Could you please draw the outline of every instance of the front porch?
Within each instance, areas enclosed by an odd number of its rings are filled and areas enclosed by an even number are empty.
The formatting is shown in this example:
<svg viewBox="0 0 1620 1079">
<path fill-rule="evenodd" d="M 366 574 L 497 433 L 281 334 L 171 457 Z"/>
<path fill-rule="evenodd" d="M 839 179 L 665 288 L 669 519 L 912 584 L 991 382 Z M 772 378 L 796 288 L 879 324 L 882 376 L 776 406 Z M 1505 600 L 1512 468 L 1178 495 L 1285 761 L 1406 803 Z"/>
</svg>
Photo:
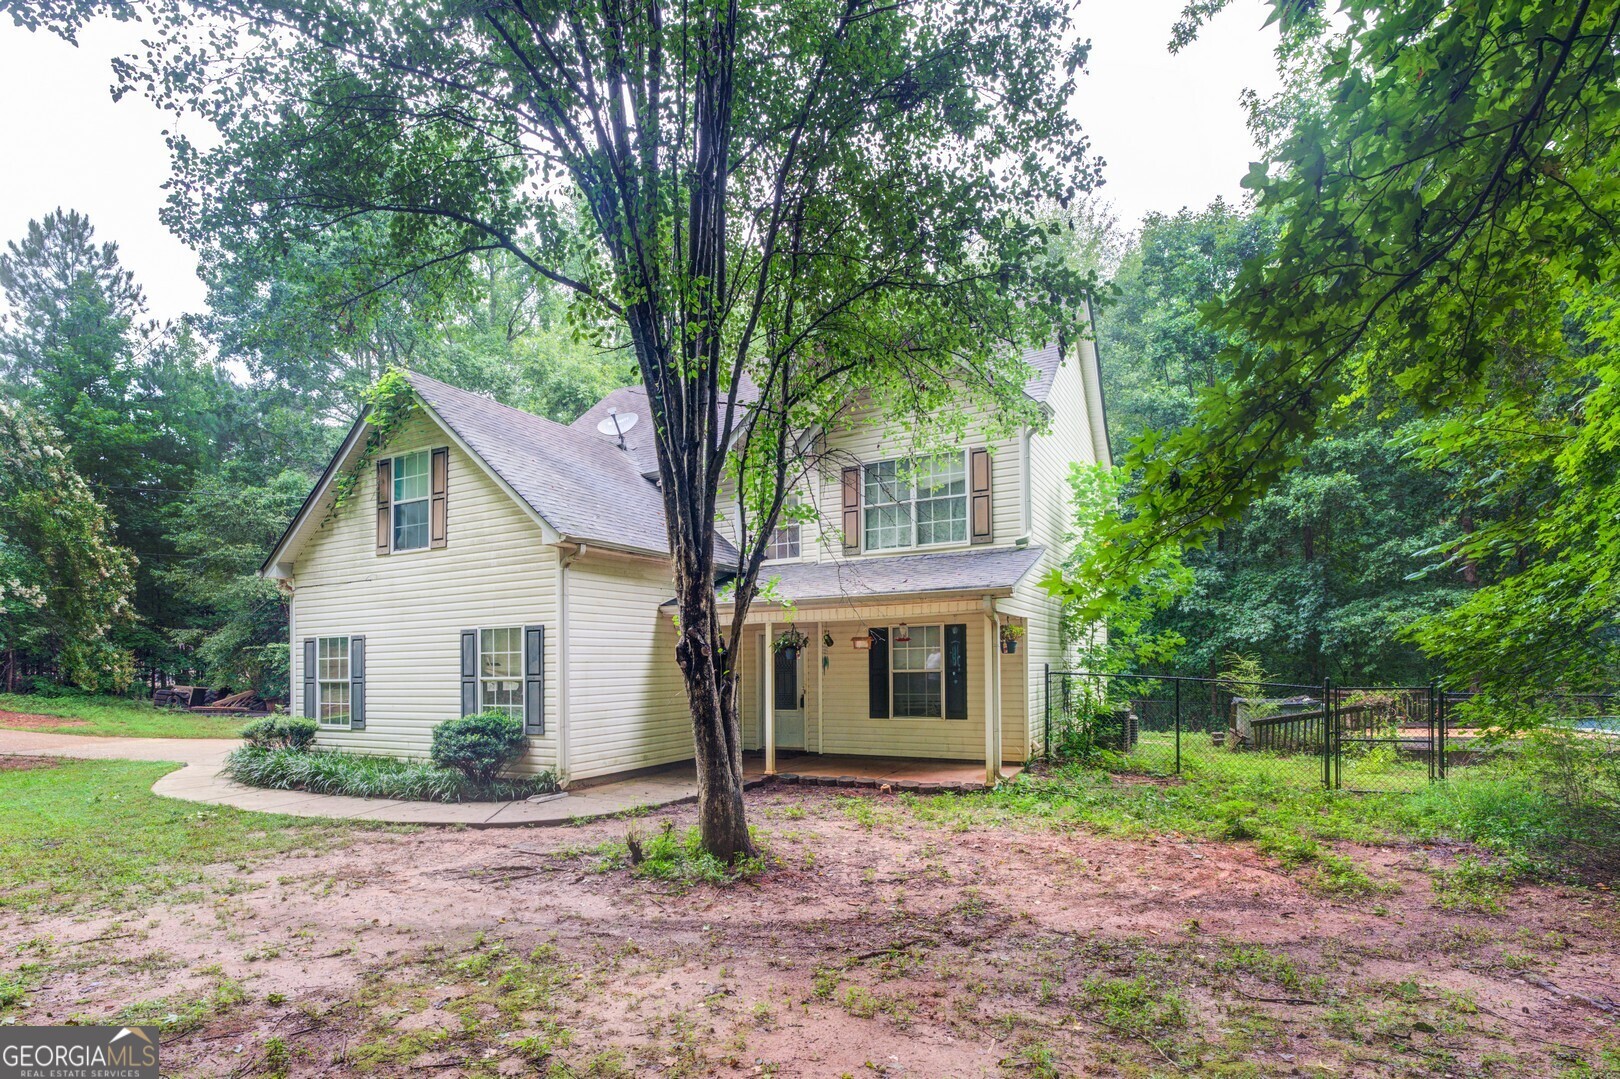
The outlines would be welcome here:
<svg viewBox="0 0 1620 1079">
<path fill-rule="evenodd" d="M 1029 651 L 1014 647 L 1028 628 L 1029 617 L 1010 600 L 1011 585 L 1033 564 L 1030 551 L 1000 551 L 773 567 L 777 594 L 753 605 L 738 643 L 739 707 L 750 768 L 765 776 L 791 775 L 813 780 L 908 784 L 993 785 L 1029 757 L 1032 737 Z M 890 592 L 873 586 L 911 566 L 907 579 L 881 582 Z M 928 592 L 927 585 L 943 580 L 956 586 Z"/>
<path fill-rule="evenodd" d="M 985 789 L 986 773 L 982 764 L 958 761 L 842 754 L 819 754 L 788 750 L 777 750 L 775 780 L 780 783 L 861 788 L 889 787 L 894 790 L 927 793 L 949 790 Z M 749 781 L 766 776 L 762 750 L 744 753 L 745 780 Z M 1000 772 L 1001 778 L 1011 778 L 1023 770 L 1020 764 L 1004 764 Z"/>
</svg>

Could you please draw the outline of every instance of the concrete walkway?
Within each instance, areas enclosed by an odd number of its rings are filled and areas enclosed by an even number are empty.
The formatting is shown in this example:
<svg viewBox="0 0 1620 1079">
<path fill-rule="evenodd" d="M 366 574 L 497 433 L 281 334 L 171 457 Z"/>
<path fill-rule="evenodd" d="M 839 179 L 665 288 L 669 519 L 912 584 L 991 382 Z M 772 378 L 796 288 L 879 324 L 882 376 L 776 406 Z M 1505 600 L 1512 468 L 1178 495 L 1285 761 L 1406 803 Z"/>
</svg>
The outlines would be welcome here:
<svg viewBox="0 0 1620 1079">
<path fill-rule="evenodd" d="M 181 800 L 293 816 L 433 825 L 458 825 L 477 828 L 557 825 L 634 810 L 695 801 L 697 792 L 695 773 L 690 765 L 679 765 L 643 776 L 585 787 L 543 800 L 452 804 L 361 798 L 256 788 L 235 783 L 220 774 L 225 756 L 240 744 L 237 740 L 132 738 L 69 735 L 29 731 L 0 730 L 0 755 L 180 762 L 185 766 L 160 778 L 153 786 L 153 793 Z"/>
</svg>

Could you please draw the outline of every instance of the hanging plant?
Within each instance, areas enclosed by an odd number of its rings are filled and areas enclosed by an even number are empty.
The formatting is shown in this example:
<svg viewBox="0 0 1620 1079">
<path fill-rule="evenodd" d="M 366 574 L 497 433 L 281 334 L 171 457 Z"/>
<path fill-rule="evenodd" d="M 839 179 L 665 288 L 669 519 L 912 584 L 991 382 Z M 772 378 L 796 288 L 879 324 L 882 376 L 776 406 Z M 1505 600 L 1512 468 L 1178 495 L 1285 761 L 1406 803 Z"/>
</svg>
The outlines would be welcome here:
<svg viewBox="0 0 1620 1079">
<path fill-rule="evenodd" d="M 790 628 L 775 638 L 773 642 L 773 650 L 778 653 L 782 653 L 790 659 L 796 658 L 800 649 L 808 644 L 809 638 L 796 628 Z"/>
<path fill-rule="evenodd" d="M 1018 641 L 1024 634 L 1024 627 L 1011 624 L 1001 624 L 999 631 L 1001 651 L 1005 654 L 1016 654 Z"/>
<path fill-rule="evenodd" d="M 360 453 L 355 462 L 334 477 L 332 504 L 322 524 L 332 520 L 351 499 L 362 478 L 374 463 L 379 452 L 402 426 L 416 414 L 421 406 L 405 372 L 398 368 L 390 368 L 372 386 L 362 393 L 362 400 L 370 410 L 367 419 L 369 429 Z"/>
</svg>

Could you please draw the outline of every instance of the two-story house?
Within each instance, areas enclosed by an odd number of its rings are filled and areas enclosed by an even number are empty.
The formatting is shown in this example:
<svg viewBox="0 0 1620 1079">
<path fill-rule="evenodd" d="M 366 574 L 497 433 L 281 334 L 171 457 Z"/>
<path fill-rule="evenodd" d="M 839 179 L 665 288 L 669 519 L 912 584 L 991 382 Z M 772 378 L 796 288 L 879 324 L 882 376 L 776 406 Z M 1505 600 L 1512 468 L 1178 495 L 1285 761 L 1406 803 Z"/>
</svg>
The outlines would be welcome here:
<svg viewBox="0 0 1620 1079">
<path fill-rule="evenodd" d="M 433 726 L 455 716 L 497 708 L 524 719 L 532 746 L 521 767 L 575 782 L 691 759 L 692 733 L 674 647 L 668 543 L 643 389 L 616 390 L 572 425 L 557 424 L 420 375 L 409 376 L 419 408 L 378 448 L 366 451 L 370 418 L 361 416 L 262 569 L 290 594 L 294 711 L 319 721 L 319 744 L 398 756 L 425 756 Z M 1069 463 L 1108 458 L 1095 348 L 1085 341 L 1064 355 L 1056 346 L 1026 355 L 1036 374 L 1024 389 L 1050 417 L 1046 427 L 993 440 L 982 417 L 969 416 L 962 446 L 918 450 L 908 432 L 858 403 L 841 422 L 817 434 L 820 462 L 793 493 L 816 508 L 814 521 L 783 526 L 772 538 L 769 601 L 755 601 L 739 648 L 745 746 L 776 772 L 778 751 L 984 761 L 988 779 L 1040 749 L 1044 665 L 1062 663 L 1058 605 L 1036 582 L 1063 554 L 1070 516 Z M 723 546 L 735 537 L 735 508 L 727 506 L 719 526 Z"/>
</svg>

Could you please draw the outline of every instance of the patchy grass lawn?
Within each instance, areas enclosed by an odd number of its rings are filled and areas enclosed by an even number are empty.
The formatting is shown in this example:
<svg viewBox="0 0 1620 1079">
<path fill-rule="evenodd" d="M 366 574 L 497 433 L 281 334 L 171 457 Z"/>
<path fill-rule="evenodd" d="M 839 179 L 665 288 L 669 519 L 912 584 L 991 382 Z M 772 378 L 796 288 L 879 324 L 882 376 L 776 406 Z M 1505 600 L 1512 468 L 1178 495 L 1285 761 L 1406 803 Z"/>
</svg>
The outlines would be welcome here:
<svg viewBox="0 0 1620 1079">
<path fill-rule="evenodd" d="M 161 903 L 205 902 L 209 895 L 238 888 L 241 874 L 293 851 L 299 855 L 338 848 L 359 826 L 246 812 L 157 797 L 149 788 L 178 764 L 118 761 L 81 761 L 39 758 L 0 758 L 0 792 L 0 921 L 12 921 L 80 911 L 113 912 L 142 910 Z"/>
<path fill-rule="evenodd" d="M 377 832 L 223 812 L 205 822 L 144 792 L 161 765 L 71 765 L 0 776 L 0 801 L 28 805 L 25 820 L 6 813 L 0 892 L 31 915 L 0 920 L 0 1022 L 152 1022 L 164 1027 L 166 1072 L 181 1074 L 668 1076 L 1561 1076 L 1620 1076 L 1620 989 L 1614 985 L 1620 914 L 1605 889 L 1544 877 L 1540 833 L 1503 822 L 1525 804 L 1487 786 L 1390 800 L 1288 788 L 1125 781 L 1075 771 L 1034 777 L 990 794 L 926 798 L 775 786 L 747 795 L 765 855 L 740 875 L 709 864 L 691 847 L 691 807 L 565 828 Z M 74 879 L 107 848 L 116 864 L 87 882 Z"/>
<path fill-rule="evenodd" d="M 0 694 L 0 728 L 36 730 L 68 734 L 164 738 L 236 738 L 248 720 L 237 717 L 194 714 L 181 710 L 155 708 L 148 702 L 105 696 L 66 698 Z"/>
</svg>

